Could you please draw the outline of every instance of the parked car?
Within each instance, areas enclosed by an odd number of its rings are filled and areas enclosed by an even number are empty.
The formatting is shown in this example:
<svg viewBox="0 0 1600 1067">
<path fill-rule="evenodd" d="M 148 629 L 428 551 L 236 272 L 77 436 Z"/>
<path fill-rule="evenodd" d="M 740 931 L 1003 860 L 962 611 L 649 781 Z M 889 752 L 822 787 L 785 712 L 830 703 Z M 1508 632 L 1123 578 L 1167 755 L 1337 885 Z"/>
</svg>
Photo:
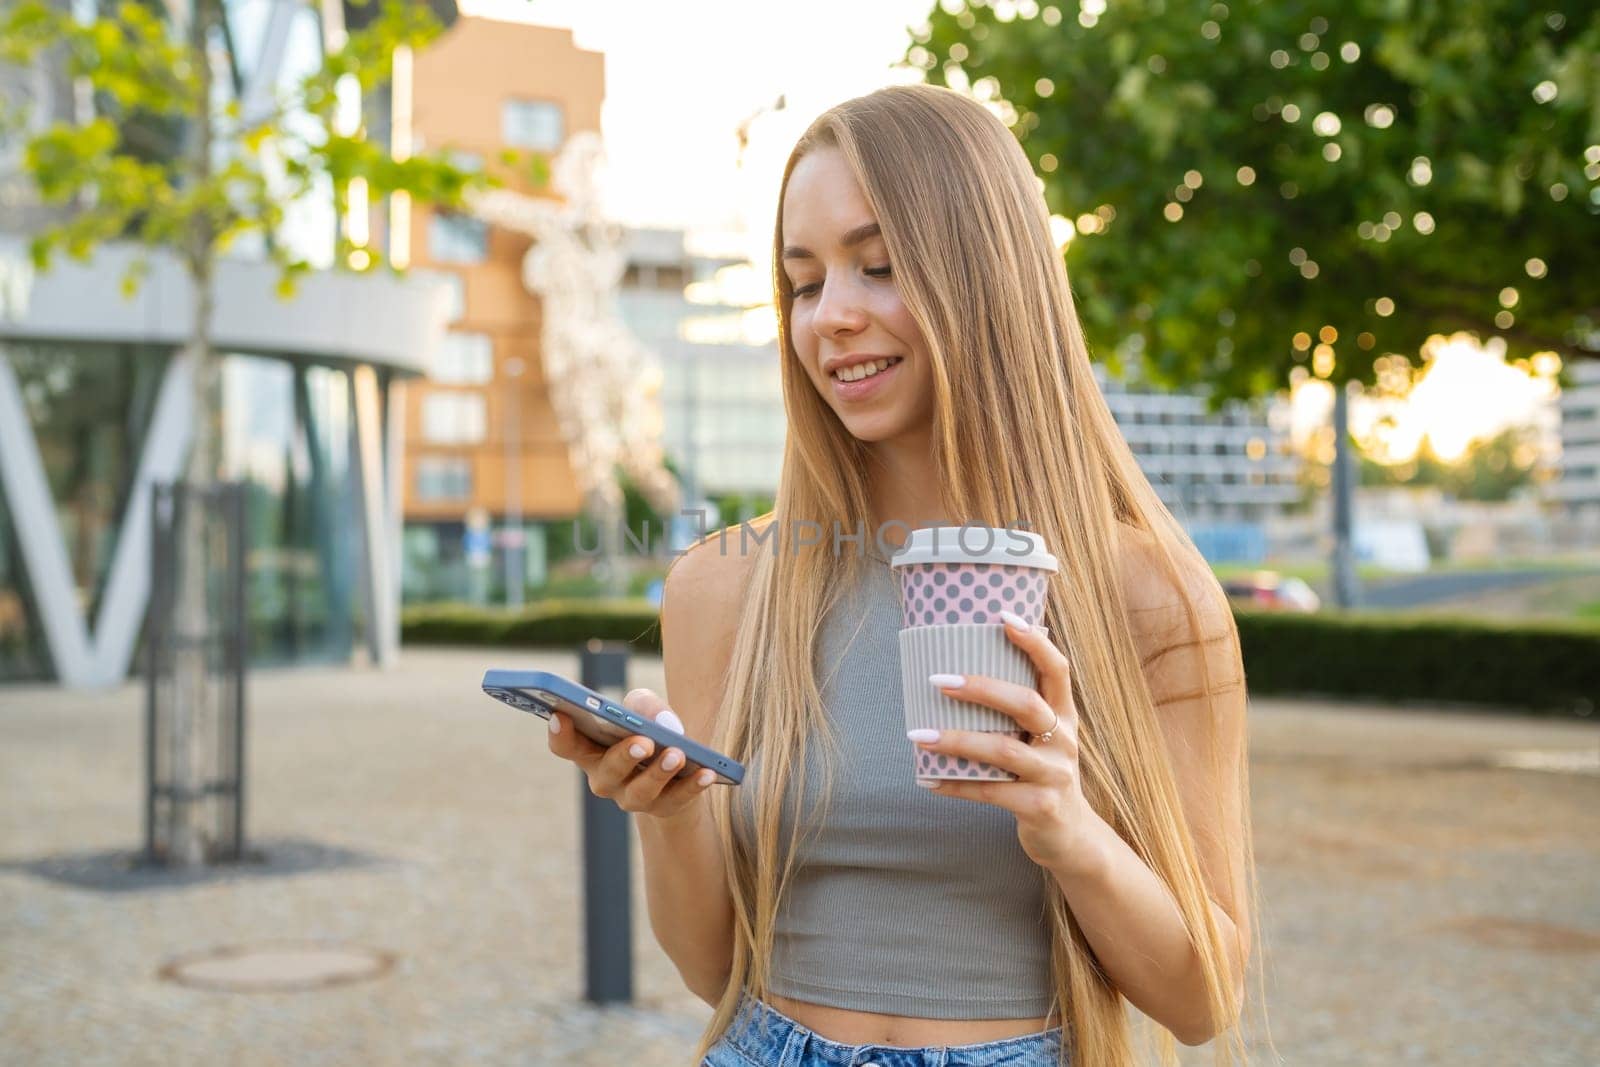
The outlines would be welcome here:
<svg viewBox="0 0 1600 1067">
<path fill-rule="evenodd" d="M 1272 571 L 1258 571 L 1253 574 L 1225 579 L 1221 583 L 1231 602 L 1250 608 L 1308 613 L 1318 611 L 1321 606 L 1320 596 L 1301 578 L 1282 575 Z"/>
</svg>

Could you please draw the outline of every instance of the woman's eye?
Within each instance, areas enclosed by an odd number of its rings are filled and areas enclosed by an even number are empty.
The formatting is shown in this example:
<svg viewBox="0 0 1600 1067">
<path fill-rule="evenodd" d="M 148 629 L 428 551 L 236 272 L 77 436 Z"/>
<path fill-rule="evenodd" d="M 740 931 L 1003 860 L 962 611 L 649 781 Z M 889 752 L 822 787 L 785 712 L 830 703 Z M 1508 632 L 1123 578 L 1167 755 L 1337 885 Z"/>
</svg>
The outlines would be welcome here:
<svg viewBox="0 0 1600 1067">
<path fill-rule="evenodd" d="M 817 283 L 798 288 L 793 291 L 793 295 L 796 299 L 811 296 L 821 287 Z M 891 275 L 891 267 L 885 266 L 880 268 L 868 268 L 863 272 L 870 276 L 883 278 Z"/>
</svg>

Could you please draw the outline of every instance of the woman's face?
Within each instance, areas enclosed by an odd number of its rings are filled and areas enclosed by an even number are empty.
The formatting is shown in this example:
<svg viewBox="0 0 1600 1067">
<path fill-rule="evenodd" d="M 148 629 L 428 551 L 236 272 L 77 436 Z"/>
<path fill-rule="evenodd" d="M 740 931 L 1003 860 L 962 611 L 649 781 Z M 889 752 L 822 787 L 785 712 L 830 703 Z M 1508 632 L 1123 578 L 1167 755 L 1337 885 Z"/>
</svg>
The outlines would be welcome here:
<svg viewBox="0 0 1600 1067">
<path fill-rule="evenodd" d="M 926 346 L 892 276 L 886 245 L 842 152 L 827 148 L 809 152 L 791 171 L 782 208 L 783 268 L 794 290 L 790 336 L 800 362 L 816 388 L 854 437 L 865 442 L 883 441 L 925 428 L 931 421 L 933 403 L 931 368 Z M 852 382 L 862 371 L 881 366 L 883 358 L 896 362 L 888 369 Z"/>
</svg>

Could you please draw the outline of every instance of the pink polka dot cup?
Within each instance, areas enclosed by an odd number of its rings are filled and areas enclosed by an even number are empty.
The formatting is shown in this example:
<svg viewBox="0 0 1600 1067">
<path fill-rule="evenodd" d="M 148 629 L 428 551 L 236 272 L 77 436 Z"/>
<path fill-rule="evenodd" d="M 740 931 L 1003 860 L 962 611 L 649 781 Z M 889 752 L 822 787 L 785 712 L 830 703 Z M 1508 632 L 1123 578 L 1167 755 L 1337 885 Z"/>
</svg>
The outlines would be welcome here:
<svg viewBox="0 0 1600 1067">
<path fill-rule="evenodd" d="M 1036 688 L 1037 678 L 1031 659 L 1006 636 L 999 612 L 1010 611 L 1039 627 L 1044 616 L 1050 577 L 1059 567 L 1039 536 L 1022 530 L 968 526 L 916 529 L 890 560 L 900 582 L 902 624 L 899 640 L 907 728 L 996 732 L 1019 736 L 1016 721 L 1004 713 L 947 695 L 927 681 L 931 673 L 979 674 Z M 914 775 L 920 780 L 941 779 L 1015 780 L 1014 774 L 985 763 L 915 751 Z"/>
</svg>

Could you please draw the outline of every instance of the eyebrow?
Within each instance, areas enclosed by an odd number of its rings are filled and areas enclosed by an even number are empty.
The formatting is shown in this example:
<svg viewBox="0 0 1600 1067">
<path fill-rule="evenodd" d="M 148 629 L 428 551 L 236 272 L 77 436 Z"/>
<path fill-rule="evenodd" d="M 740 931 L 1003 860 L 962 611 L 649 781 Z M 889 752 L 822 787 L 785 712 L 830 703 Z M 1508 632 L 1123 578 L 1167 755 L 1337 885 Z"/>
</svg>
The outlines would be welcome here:
<svg viewBox="0 0 1600 1067">
<path fill-rule="evenodd" d="M 870 238 L 882 235 L 878 222 L 869 222 L 846 232 L 841 239 L 841 246 L 847 248 L 861 243 Z M 782 252 L 781 259 L 815 259 L 814 254 L 805 248 L 794 246 L 786 246 Z"/>
</svg>

